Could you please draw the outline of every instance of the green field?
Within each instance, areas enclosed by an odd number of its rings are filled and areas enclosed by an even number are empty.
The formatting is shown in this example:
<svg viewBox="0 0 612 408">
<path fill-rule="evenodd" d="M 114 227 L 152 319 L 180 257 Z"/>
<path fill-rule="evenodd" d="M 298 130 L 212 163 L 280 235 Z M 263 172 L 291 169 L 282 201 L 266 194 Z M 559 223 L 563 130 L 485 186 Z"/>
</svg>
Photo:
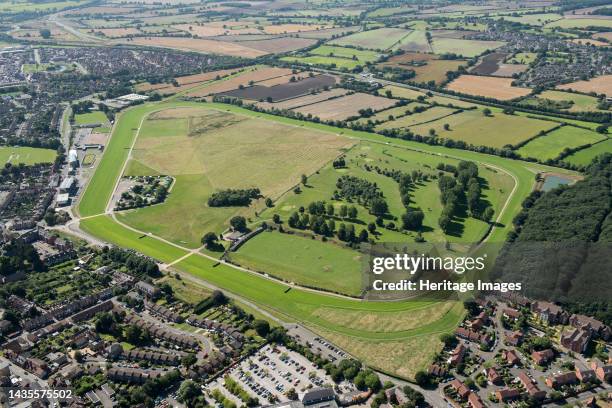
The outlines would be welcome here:
<svg viewBox="0 0 612 408">
<path fill-rule="evenodd" d="M 571 126 L 564 126 L 559 129 L 553 131 L 543 136 L 537 137 L 516 151 L 524 158 L 536 158 L 542 160 L 554 159 L 560 155 L 565 148 L 574 148 L 588 144 L 594 144 L 606 138 L 605 136 L 591 131 Z"/>
<path fill-rule="evenodd" d="M 591 26 L 598 27 L 608 28 L 612 28 L 612 19 L 601 19 L 579 18 L 566 18 L 561 20 L 560 20 L 546 24 L 545 27 L 550 28 L 554 27 L 563 28 L 586 28 Z"/>
<path fill-rule="evenodd" d="M 220 233 L 225 229 L 230 218 L 239 214 L 249 217 L 263 204 L 261 199 L 254 207 L 207 207 L 206 202 L 214 191 L 230 188 L 259 188 L 264 196 L 276 198 L 299 182 L 301 174 L 312 174 L 322 165 L 340 154 L 340 149 L 352 145 L 351 141 L 342 137 L 221 111 L 208 109 L 201 105 L 201 109 L 192 108 L 167 110 L 151 116 L 143 123 L 132 156 L 138 164 L 129 166 L 129 175 L 146 175 L 154 173 L 174 176 L 176 181 L 171 193 L 163 204 L 124 212 L 118 215 L 122 221 L 140 230 L 150 232 L 179 244 L 194 248 L 200 246 L 200 239 L 205 232 L 212 231 Z"/>
<path fill-rule="evenodd" d="M 401 199 L 397 184 L 392 178 L 365 169 L 366 165 L 398 170 L 409 173 L 413 170 L 419 170 L 430 176 L 430 181 L 417 183 L 410 194 L 412 199 L 411 207 L 421 209 L 425 217 L 423 222 L 422 235 L 428 242 L 449 242 L 468 245 L 482 239 L 488 227 L 485 222 L 469 217 L 461 211 L 453 221 L 453 226 L 447 235 L 436 226 L 442 210 L 439 197 L 440 193 L 436 182 L 431 178 L 437 174 L 435 167 L 442 161 L 456 166 L 459 162 L 454 159 L 442 159 L 438 156 L 369 142 L 362 142 L 349 151 L 346 156 L 347 168 L 335 169 L 330 164 L 308 179 L 309 186 L 299 194 L 289 192 L 282 197 L 274 207 L 266 210 L 260 214 L 261 218 L 270 221 L 273 214 L 278 214 L 285 222 L 292 213 L 314 201 L 325 201 L 334 205 L 337 214 L 341 204 L 354 205 L 358 210 L 357 220 L 335 219 L 336 227 L 340 222 L 353 225 L 357 233 L 376 220 L 375 216 L 369 213 L 368 209 L 358 204 L 329 200 L 336 188 L 336 180 L 343 175 L 349 175 L 365 179 L 377 185 L 381 190 L 389 207 L 389 215 L 396 218 L 395 223 L 400 224 L 399 219 L 406 211 Z M 488 203 L 498 212 L 513 186 L 513 181 L 507 174 L 492 171 L 483 165 L 479 170 L 484 184 L 482 200 Z M 372 238 L 377 242 L 412 242 L 416 236 L 416 232 L 406 232 L 379 227 Z"/>
<path fill-rule="evenodd" d="M 559 102 L 571 102 L 571 106 L 566 110 L 570 112 L 598 111 L 603 112 L 606 111 L 598 109 L 598 98 L 588 95 L 576 93 L 551 90 L 547 90 L 536 96 L 531 97 L 524 101 L 526 103 L 536 105 L 547 105 L 548 101 Z"/>
<path fill-rule="evenodd" d="M 555 122 L 546 121 L 515 115 L 507 115 L 497 111 L 490 117 L 486 117 L 480 108 L 445 117 L 435 121 L 410 127 L 415 134 L 428 135 L 430 129 L 434 129 L 436 134 L 440 137 L 463 141 L 476 146 L 488 146 L 501 148 L 506 145 L 515 145 L 533 137 L 541 131 L 546 131 L 559 125 Z M 449 124 L 450 130 L 444 130 L 444 124 Z"/>
<path fill-rule="evenodd" d="M 353 49 L 351 48 L 342 47 L 326 45 L 321 46 L 309 51 L 310 55 L 329 56 L 351 59 L 356 59 L 362 64 L 366 62 L 372 62 L 377 60 L 381 55 L 373 51 Z"/>
<path fill-rule="evenodd" d="M 280 60 L 282 61 L 299 64 L 313 65 L 334 66 L 339 69 L 346 69 L 351 70 L 360 65 L 364 65 L 363 62 L 346 58 L 333 57 L 325 56 L 314 55 L 312 56 L 296 57 L 292 56 L 282 57 Z"/>
<path fill-rule="evenodd" d="M 498 16 L 494 18 L 498 19 L 502 18 L 507 21 L 517 22 L 534 26 L 542 26 L 548 23 L 563 19 L 563 16 L 559 14 L 553 13 L 543 13 L 539 14 L 526 14 L 518 16 Z"/>
<path fill-rule="evenodd" d="M 10 163 L 14 165 L 22 163 L 26 165 L 30 165 L 40 163 L 53 163 L 56 157 L 57 153 L 55 150 L 29 147 L 11 146 L 2 146 L 0 149 L 0 163 Z"/>
<path fill-rule="evenodd" d="M 437 54 L 441 54 L 450 53 L 464 56 L 465 57 L 474 57 L 483 53 L 487 50 L 493 50 L 500 47 L 505 44 L 504 42 L 494 41 L 488 41 L 470 40 L 446 38 L 435 38 L 433 44 L 433 51 Z"/>
<path fill-rule="evenodd" d="M 385 50 L 393 47 L 400 40 L 410 33 L 410 31 L 397 28 L 380 28 L 378 29 L 355 33 L 338 39 L 333 40 L 329 43 L 333 45 L 362 47 L 367 49 L 376 50 Z"/>
<path fill-rule="evenodd" d="M 362 274 L 361 255 L 353 250 L 312 239 L 298 236 L 273 232 L 266 232 L 259 235 L 249 241 L 236 252 L 230 254 L 230 259 L 244 267 L 272 275 L 288 282 L 294 282 L 301 285 L 335 291 L 354 296 L 359 296 L 361 291 L 361 280 Z"/>
<path fill-rule="evenodd" d="M 379 121 L 383 122 L 390 121 L 390 116 L 397 118 L 406 115 L 407 112 L 412 112 L 415 108 L 419 106 L 424 107 L 428 105 L 417 102 L 411 102 L 403 106 L 394 107 L 389 109 L 378 112 L 372 116 L 367 118 L 363 118 L 355 120 L 354 122 L 359 123 L 366 123 L 370 121 L 374 122 Z"/>
<path fill-rule="evenodd" d="M 75 124 L 80 125 L 100 124 L 105 125 L 103 124 L 108 124 L 108 119 L 104 112 L 98 111 L 92 111 L 92 112 L 81 114 L 76 114 L 74 120 Z"/>
<path fill-rule="evenodd" d="M 607 139 L 588 148 L 579 151 L 565 158 L 564 161 L 573 164 L 580 166 L 584 166 L 587 165 L 597 156 L 604 153 L 608 153 L 612 152 L 612 139 Z"/>
<path fill-rule="evenodd" d="M 437 119 L 446 117 L 454 114 L 457 110 L 450 108 L 439 106 L 434 106 L 421 113 L 416 113 L 399 118 L 393 121 L 389 121 L 376 127 L 377 131 L 394 128 L 404 128 L 416 125 L 433 121 Z"/>
</svg>

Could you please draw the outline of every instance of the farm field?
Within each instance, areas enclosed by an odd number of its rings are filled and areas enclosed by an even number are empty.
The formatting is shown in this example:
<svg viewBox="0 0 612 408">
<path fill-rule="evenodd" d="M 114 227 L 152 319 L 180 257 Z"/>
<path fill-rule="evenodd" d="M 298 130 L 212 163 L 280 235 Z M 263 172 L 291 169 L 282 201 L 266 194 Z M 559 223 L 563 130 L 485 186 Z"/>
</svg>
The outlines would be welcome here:
<svg viewBox="0 0 612 408">
<path fill-rule="evenodd" d="M 599 111 L 603 111 L 597 108 L 599 100 L 595 97 L 589 95 L 567 92 L 548 90 L 524 101 L 525 103 L 538 105 L 542 104 L 546 105 L 547 101 L 571 103 L 568 110 L 570 112 Z"/>
<path fill-rule="evenodd" d="M 607 138 L 605 136 L 591 131 L 571 126 L 564 126 L 559 129 L 553 131 L 543 136 L 538 137 L 529 142 L 517 151 L 521 156 L 527 158 L 531 157 L 543 160 L 553 159 L 557 157 L 567 148 L 575 148 L 589 144 L 594 144 Z"/>
<path fill-rule="evenodd" d="M 343 69 L 352 70 L 359 65 L 363 65 L 358 61 L 346 58 L 315 55 L 310 56 L 305 56 L 301 57 L 297 56 L 289 56 L 281 58 L 281 62 L 282 61 L 298 64 L 314 65 L 331 66 L 339 69 Z"/>
<path fill-rule="evenodd" d="M 543 26 L 549 23 L 564 19 L 562 15 L 555 13 L 543 13 L 539 14 L 526 14 L 518 16 L 498 16 L 494 18 L 502 18 L 507 21 L 517 22 L 530 25 L 537 26 Z"/>
<path fill-rule="evenodd" d="M 330 44 L 335 45 L 361 47 L 373 50 L 385 50 L 393 47 L 396 43 L 409 34 L 409 31 L 397 28 L 380 28 L 378 29 L 355 33 L 348 36 L 339 38 L 331 41 Z"/>
<path fill-rule="evenodd" d="M 323 56 L 330 56 L 342 58 L 353 59 L 357 59 L 360 63 L 376 61 L 381 55 L 373 51 L 364 50 L 360 50 L 343 47 L 324 45 L 309 51 L 309 54 Z"/>
<path fill-rule="evenodd" d="M 597 94 L 604 94 L 608 97 L 612 97 L 612 75 L 602 75 L 604 76 L 595 77 L 587 81 L 579 81 L 567 84 L 557 86 L 557 89 L 566 90 L 571 90 L 584 93 L 589 93 L 594 92 Z"/>
<path fill-rule="evenodd" d="M 271 86 L 259 85 L 263 83 L 257 83 L 251 86 L 220 93 L 223 95 L 258 101 L 262 100 L 275 101 L 280 101 L 304 95 L 327 88 L 331 87 L 336 84 L 336 77 L 324 74 L 322 75 L 316 75 L 295 80 L 291 83 L 289 77 L 283 78 L 284 83 Z"/>
<path fill-rule="evenodd" d="M 120 213 L 119 218 L 124 222 L 140 230 L 151 232 L 178 244 L 197 248 L 201 237 L 207 231 L 222 232 L 233 215 L 251 215 L 256 210 L 252 207 L 210 207 L 203 205 L 214 191 L 230 188 L 259 188 L 264 196 L 276 198 L 299 182 L 300 175 L 313 173 L 324 163 L 340 154 L 340 149 L 351 146 L 351 142 L 346 138 L 303 129 L 202 107 L 164 110 L 153 114 L 143 123 L 132 155 L 132 159 L 160 174 L 171 175 L 177 179 L 171 194 L 163 204 Z M 233 160 L 239 160 L 240 165 L 236 166 Z M 136 175 L 131 167 L 131 175 Z"/>
<path fill-rule="evenodd" d="M 494 98 L 501 100 L 510 100 L 528 95 L 532 90 L 528 88 L 513 87 L 511 84 L 513 80 L 509 78 L 488 77 L 469 75 L 462 75 L 447 85 L 446 88 L 453 91 L 466 94 Z"/>
<path fill-rule="evenodd" d="M 136 85 L 136 90 L 146 92 L 154 91 L 163 95 L 173 94 L 187 90 L 200 85 L 206 82 L 216 79 L 217 77 L 221 78 L 241 72 L 241 69 L 231 69 L 227 70 L 220 70 L 185 76 L 175 78 L 178 85 L 177 87 L 172 83 L 159 83 L 155 84 L 143 83 Z"/>
<path fill-rule="evenodd" d="M 393 49 L 399 49 L 408 51 L 413 52 L 421 52 L 423 53 L 432 52 L 432 49 L 426 36 L 426 32 L 423 30 L 414 30 L 407 35 L 400 39 L 393 47 Z"/>
<path fill-rule="evenodd" d="M 318 117 L 322 120 L 345 120 L 354 116 L 359 116 L 359 110 L 370 108 L 375 111 L 383 110 L 391 107 L 395 105 L 396 101 L 390 99 L 363 93 L 352 94 L 314 104 L 293 109 L 294 111 L 302 113 L 304 115 L 311 115 L 314 117 Z"/>
<path fill-rule="evenodd" d="M 491 117 L 486 117 L 480 108 L 443 118 L 436 121 L 414 126 L 410 128 L 415 134 L 428 135 L 430 129 L 434 129 L 438 137 L 453 139 L 477 146 L 489 146 L 499 148 L 509 145 L 516 145 L 535 136 L 541 131 L 545 131 L 557 127 L 558 123 L 519 116 L 507 115 L 500 112 L 496 113 Z M 448 131 L 443 128 L 446 123 L 451 127 Z"/>
<path fill-rule="evenodd" d="M 26 165 L 31 165 L 39 163 L 53 163 L 57 154 L 56 150 L 39 148 L 16 146 L 0 146 L 0 163 L 3 165 L 9 163 L 13 165 L 21 164 L 22 163 Z"/>
<path fill-rule="evenodd" d="M 438 38 L 433 40 L 433 51 L 437 54 L 451 53 L 470 58 L 481 54 L 487 50 L 493 50 L 500 47 L 506 43 L 495 41 L 484 41 L 459 39 L 443 38 Z"/>
<path fill-rule="evenodd" d="M 465 61 L 457 60 L 432 60 L 427 63 L 427 65 L 421 66 L 410 67 L 410 69 L 414 70 L 416 74 L 414 80 L 421 83 L 428 83 L 433 80 L 437 84 L 441 84 L 442 82 L 447 80 L 446 73 L 450 71 L 456 71 L 460 66 L 465 65 Z"/>
<path fill-rule="evenodd" d="M 257 102 L 256 105 L 266 109 L 270 109 L 274 108 L 281 109 L 291 109 L 321 102 L 333 98 L 345 95 L 349 91 L 342 88 L 333 88 L 327 91 L 322 91 L 314 94 L 306 95 L 274 103 L 264 102 Z"/>
<path fill-rule="evenodd" d="M 376 127 L 376 130 L 381 130 L 395 128 L 403 128 L 434 121 L 454 114 L 457 110 L 450 108 L 439 106 L 434 106 L 421 113 L 416 113 L 399 118 L 395 120 L 384 123 Z"/>
<path fill-rule="evenodd" d="M 390 85 L 388 85 L 379 90 L 379 94 L 385 94 L 386 91 L 391 91 L 392 96 L 397 98 L 397 97 L 406 99 L 415 100 L 419 97 L 426 97 L 426 94 L 420 91 L 415 90 L 407 88 Z"/>
<path fill-rule="evenodd" d="M 355 251 L 344 247 L 303 237 L 275 232 L 262 233 L 250 240 L 236 252 L 230 254 L 231 261 L 249 269 L 266 273 L 288 282 L 293 282 L 310 287 L 320 288 L 353 296 L 360 296 L 362 284 L 362 255 Z"/>
<path fill-rule="evenodd" d="M 612 139 L 607 139 L 590 147 L 579 151 L 563 159 L 563 161 L 568 162 L 575 165 L 582 166 L 586 166 L 597 156 L 604 153 L 608 153 L 612 151 Z"/>
<path fill-rule="evenodd" d="M 203 97 L 213 94 L 225 92 L 237 89 L 241 86 L 246 87 L 251 83 L 255 83 L 292 74 L 292 70 L 284 68 L 266 67 L 260 67 L 257 69 L 243 72 L 229 77 L 195 89 L 187 91 L 186 95 L 193 97 Z"/>
<path fill-rule="evenodd" d="M 406 105 L 402 106 L 395 107 L 385 110 L 379 112 L 370 117 L 358 119 L 353 122 L 366 124 L 370 121 L 374 123 L 378 121 L 383 122 L 391 121 L 395 120 L 399 117 L 406 115 L 406 113 L 412 113 L 414 109 L 419 106 L 422 107 L 428 107 L 428 105 L 417 102 L 411 102 Z M 391 116 L 394 119 L 390 119 Z"/>
<path fill-rule="evenodd" d="M 225 42 L 199 38 L 169 37 L 136 37 L 130 40 L 130 44 L 134 44 L 139 45 L 155 47 L 170 48 L 179 50 L 200 52 L 207 53 L 216 53 L 226 55 L 249 58 L 254 58 L 268 54 L 268 52 L 252 48 L 233 42 Z"/>
<path fill-rule="evenodd" d="M 545 25 L 546 28 L 551 28 L 555 27 L 562 28 L 578 28 L 576 29 L 586 28 L 592 26 L 597 27 L 612 28 L 612 20 L 606 19 L 584 18 L 564 18 L 564 19 L 552 22 Z"/>
</svg>

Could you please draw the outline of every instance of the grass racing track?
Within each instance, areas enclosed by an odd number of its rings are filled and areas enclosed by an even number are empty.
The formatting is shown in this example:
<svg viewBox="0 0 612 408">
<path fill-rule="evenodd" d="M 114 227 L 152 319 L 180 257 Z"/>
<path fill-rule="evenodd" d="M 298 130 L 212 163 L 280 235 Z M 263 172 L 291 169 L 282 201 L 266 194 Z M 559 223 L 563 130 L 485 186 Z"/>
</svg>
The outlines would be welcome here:
<svg viewBox="0 0 612 408">
<path fill-rule="evenodd" d="M 463 308 L 460 302 L 445 302 L 414 300 L 391 302 L 369 302 L 317 292 L 290 286 L 213 260 L 148 235 L 139 233 L 123 226 L 104 212 L 136 138 L 141 123 L 148 114 L 163 109 L 186 106 L 202 106 L 198 103 L 182 102 L 161 102 L 142 105 L 124 111 L 118 118 L 110 141 L 98 167 L 78 205 L 78 211 L 81 215 L 80 227 L 87 233 L 119 246 L 133 249 L 166 263 L 172 263 L 175 269 L 207 282 L 236 296 L 255 303 L 262 309 L 286 321 L 299 322 L 333 341 L 377 369 L 406 378 L 413 378 L 414 373 L 425 366 L 440 348 L 439 334 L 453 330 L 464 316 Z M 230 105 L 207 103 L 206 107 L 229 111 L 239 114 L 255 116 L 291 125 L 306 127 L 437 155 L 475 161 L 512 175 L 516 185 L 501 214 L 496 215 L 497 221 L 506 227 L 495 228 L 488 238 L 489 242 L 503 242 L 512 218 L 519 210 L 522 199 L 529 194 L 535 181 L 535 171 L 551 171 L 550 167 L 471 152 L 387 138 L 383 136 L 269 115 Z M 398 321 L 409 322 L 398 327 L 393 323 Z M 365 319 L 375 323 L 364 325 Z"/>
</svg>

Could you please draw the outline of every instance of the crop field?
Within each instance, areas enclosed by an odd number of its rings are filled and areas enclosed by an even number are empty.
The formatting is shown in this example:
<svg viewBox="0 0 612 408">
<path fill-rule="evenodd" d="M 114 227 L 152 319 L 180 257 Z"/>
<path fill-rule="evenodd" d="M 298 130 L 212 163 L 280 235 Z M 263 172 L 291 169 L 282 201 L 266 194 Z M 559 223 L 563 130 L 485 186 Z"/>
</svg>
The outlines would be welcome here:
<svg viewBox="0 0 612 408">
<path fill-rule="evenodd" d="M 414 52 L 406 52 L 406 53 L 398 55 L 391 56 L 388 60 L 380 64 L 382 66 L 410 67 L 415 63 L 425 63 L 432 60 L 436 60 L 438 57 L 434 54 Z"/>
<path fill-rule="evenodd" d="M 575 165 L 581 166 L 585 166 L 589 164 L 596 157 L 601 154 L 608 153 L 612 151 L 612 139 L 607 139 L 590 147 L 582 150 L 580 150 L 569 156 L 563 159 L 563 161 L 568 162 Z"/>
<path fill-rule="evenodd" d="M 323 74 L 324 75 L 317 75 L 292 82 L 289 82 L 289 78 L 286 78 L 286 83 L 272 86 L 264 86 L 257 84 L 243 88 L 221 93 L 222 95 L 258 101 L 270 99 L 273 101 L 279 101 L 296 97 L 308 94 L 314 91 L 322 90 L 326 87 L 330 87 L 336 84 L 336 78 L 332 76 Z"/>
<path fill-rule="evenodd" d="M 113 38 L 118 38 L 127 36 L 132 35 L 143 34 L 140 30 L 134 27 L 127 27 L 125 28 L 116 28 L 96 29 L 95 34 L 101 33 L 104 37 Z"/>
<path fill-rule="evenodd" d="M 136 90 L 146 92 L 154 91 L 164 95 L 173 94 L 187 90 L 200 85 L 206 82 L 216 79 L 217 77 L 221 78 L 227 76 L 240 72 L 240 69 L 230 69 L 226 70 L 220 70 L 185 76 L 175 78 L 175 79 L 179 86 L 175 86 L 171 83 L 162 83 L 154 84 L 144 83 L 136 85 Z"/>
<path fill-rule="evenodd" d="M 564 19 L 552 22 L 545 25 L 546 28 L 551 28 L 555 27 L 562 28 L 585 28 L 593 26 L 595 27 L 612 28 L 612 20 L 608 19 L 582 18 L 564 18 Z"/>
<path fill-rule="evenodd" d="M 529 65 L 519 64 L 500 64 L 498 69 L 492 74 L 493 76 L 504 77 L 508 78 L 512 77 L 516 74 L 519 74 L 529 69 Z"/>
<path fill-rule="evenodd" d="M 122 213 L 119 219 L 143 231 L 148 231 L 182 245 L 198 247 L 201 236 L 208 231 L 222 232 L 229 218 L 238 214 L 250 214 L 255 210 L 251 207 L 209 207 L 204 204 L 214 191 L 229 188 L 260 188 L 264 196 L 277 197 L 299 182 L 300 174 L 310 174 L 340 153 L 340 149 L 351 146 L 352 142 L 343 137 L 292 127 L 203 107 L 165 110 L 152 115 L 144 122 L 132 155 L 132 159 L 160 174 L 171 175 L 177 179 L 171 194 L 163 204 Z"/>
<path fill-rule="evenodd" d="M 442 54 L 451 53 L 470 58 L 481 54 L 488 50 L 493 50 L 500 47 L 505 44 L 504 42 L 494 41 L 466 40 L 462 39 L 443 38 L 439 38 L 433 40 L 433 51 L 437 54 Z"/>
<path fill-rule="evenodd" d="M 73 7 L 85 4 L 89 1 L 87 0 L 71 0 L 67 1 L 53 1 L 38 3 L 40 2 L 10 1 L 0 3 L 0 12 L 40 12 L 54 9 L 58 11 L 69 7 Z"/>
<path fill-rule="evenodd" d="M 446 80 L 447 80 L 446 73 L 450 71 L 454 71 L 458 70 L 460 66 L 465 65 L 465 61 L 459 60 L 431 60 L 426 65 L 411 67 L 409 68 L 415 71 L 414 81 L 424 83 L 428 83 L 433 80 L 437 84 L 439 84 Z"/>
<path fill-rule="evenodd" d="M 349 92 L 348 90 L 341 88 L 333 88 L 328 91 L 323 91 L 313 94 L 306 95 L 274 103 L 264 102 L 257 102 L 256 105 L 266 109 L 276 108 L 279 109 L 291 109 L 314 104 L 333 98 L 342 96 Z"/>
<path fill-rule="evenodd" d="M 351 59 L 355 59 L 362 63 L 370 61 L 376 61 L 381 55 L 373 51 L 364 50 L 360 50 L 343 47 L 324 45 L 309 51 L 309 53 L 313 55 L 326 56 L 330 56 Z"/>
<path fill-rule="evenodd" d="M 451 108 L 439 106 L 431 107 L 425 111 L 420 113 L 416 113 L 399 118 L 395 120 L 384 123 L 376 127 L 376 130 L 379 130 L 395 128 L 403 128 L 426 123 L 451 115 L 457 112 L 457 110 Z"/>
<path fill-rule="evenodd" d="M 572 126 L 564 126 L 559 129 L 553 131 L 543 136 L 538 137 L 529 142 L 517 151 L 522 157 L 529 158 L 537 158 L 543 160 L 553 159 L 559 156 L 565 148 L 575 148 L 589 144 L 594 144 L 607 138 L 603 135 L 599 134 L 595 132 Z"/>
<path fill-rule="evenodd" d="M 425 93 L 416 90 L 390 85 L 383 87 L 378 93 L 385 94 L 386 91 L 391 91 L 393 97 L 396 97 L 408 99 L 415 100 L 419 97 L 426 97 Z"/>
<path fill-rule="evenodd" d="M 382 28 L 378 29 L 355 33 L 348 36 L 336 39 L 331 41 L 330 44 L 334 45 L 362 47 L 367 49 L 378 50 L 385 50 L 391 48 L 403 38 L 411 32 L 409 31 L 397 28 Z"/>
<path fill-rule="evenodd" d="M 264 27 L 264 32 L 271 34 L 299 33 L 304 32 L 322 30 L 320 29 L 330 28 L 329 26 L 314 24 L 311 25 L 307 24 L 279 24 L 275 25 L 269 25 Z"/>
<path fill-rule="evenodd" d="M 179 30 L 185 31 L 200 37 L 209 37 L 227 35 L 238 35 L 257 34 L 261 34 L 260 30 L 254 27 L 242 27 L 234 29 L 233 27 L 219 25 L 219 24 L 212 23 L 206 24 L 184 24 L 174 25 L 173 27 Z"/>
<path fill-rule="evenodd" d="M 362 267 L 361 254 L 345 247 L 298 236 L 274 232 L 262 233 L 250 240 L 236 252 L 229 255 L 231 261 L 252 270 L 267 273 L 288 282 L 294 282 L 305 286 L 321 288 L 354 296 L 360 296 L 362 281 Z"/>
<path fill-rule="evenodd" d="M 446 86 L 446 88 L 456 92 L 473 95 L 495 98 L 501 100 L 509 100 L 525 96 L 531 93 L 531 89 L 527 88 L 513 87 L 512 84 L 513 80 L 509 78 L 488 77 L 469 75 L 462 75 Z"/>
<path fill-rule="evenodd" d="M 530 25 L 537 26 L 543 26 L 549 23 L 564 19 L 562 15 L 554 13 L 542 13 L 540 14 L 525 14 L 518 16 L 500 16 L 495 18 L 502 18 L 507 21 L 517 22 Z"/>
<path fill-rule="evenodd" d="M 400 49 L 413 52 L 424 52 L 422 53 L 432 52 L 432 49 L 427 39 L 425 30 L 414 30 L 407 35 L 400 39 L 393 47 L 393 49 Z"/>
<path fill-rule="evenodd" d="M 75 114 L 75 123 L 78 125 L 99 124 L 103 125 L 108 123 L 107 117 L 104 112 L 98 111 L 93 111 L 88 113 L 82 114 Z"/>
<path fill-rule="evenodd" d="M 191 51 L 207 53 L 214 53 L 239 57 L 250 58 L 254 58 L 268 54 L 269 52 L 263 51 L 246 46 L 239 43 L 218 41 L 208 39 L 180 37 L 136 37 L 130 40 L 130 44 L 133 44 L 146 46 L 168 48 L 187 51 Z"/>
<path fill-rule="evenodd" d="M 482 59 L 481 62 L 472 69 L 471 72 L 476 74 L 483 75 L 490 75 L 496 72 L 499 68 L 501 62 L 505 59 L 508 54 L 500 52 L 496 52 L 485 55 Z"/>
<path fill-rule="evenodd" d="M 316 55 L 315 55 L 305 56 L 301 57 L 297 56 L 289 56 L 281 58 L 282 61 L 299 64 L 314 65 L 318 65 L 334 67 L 340 69 L 344 69 L 351 70 L 358 66 L 363 64 L 356 60 L 345 58 Z"/>
<path fill-rule="evenodd" d="M 251 83 L 255 83 L 292 74 L 292 70 L 284 68 L 268 67 L 253 70 L 240 73 L 240 74 L 231 76 L 222 80 L 187 92 L 187 96 L 198 97 L 207 96 L 213 94 L 225 92 L 237 89 L 241 86 L 246 87 Z"/>
<path fill-rule="evenodd" d="M 370 108 L 375 111 L 383 110 L 395 105 L 396 101 L 390 99 L 363 93 L 355 93 L 353 94 L 294 109 L 292 109 L 305 115 L 311 114 L 313 117 L 318 117 L 322 120 L 344 120 L 351 117 L 360 115 L 358 110 Z"/>
<path fill-rule="evenodd" d="M 579 81 L 567 84 L 557 86 L 557 89 L 566 90 L 572 90 L 577 92 L 588 93 L 594 92 L 597 94 L 604 94 L 608 97 L 612 97 L 612 75 L 602 75 L 604 76 L 595 77 L 589 80 L 585 81 Z"/>
<path fill-rule="evenodd" d="M 436 121 L 410 127 L 415 134 L 428 135 L 430 129 L 434 129 L 436 134 L 440 137 L 463 141 L 476 146 L 488 146 L 501 148 L 506 145 L 516 145 L 535 136 L 541 131 L 546 131 L 559 125 L 558 123 L 519 116 L 507 115 L 500 112 L 495 114 L 491 117 L 486 117 L 481 110 L 477 109 L 445 117 Z M 451 127 L 448 131 L 443 128 L 446 123 Z"/>
<path fill-rule="evenodd" d="M 0 163 L 4 164 L 9 163 L 14 165 L 22 163 L 26 165 L 30 165 L 40 163 L 53 163 L 57 154 L 56 150 L 39 148 L 16 146 L 0 146 Z"/>
<path fill-rule="evenodd" d="M 607 42 L 602 41 L 593 39 L 586 38 L 575 38 L 577 39 L 573 39 L 569 40 L 570 42 L 578 44 L 587 45 L 593 45 L 599 47 L 607 47 L 611 45 Z"/>
<path fill-rule="evenodd" d="M 416 102 L 411 102 L 406 105 L 395 107 L 385 110 L 379 112 L 370 117 L 358 119 L 353 122 L 360 123 L 366 123 L 370 121 L 375 122 L 379 121 L 382 122 L 392 121 L 397 119 L 407 114 L 411 114 L 416 107 L 428 107 L 428 105 L 422 103 Z"/>
</svg>

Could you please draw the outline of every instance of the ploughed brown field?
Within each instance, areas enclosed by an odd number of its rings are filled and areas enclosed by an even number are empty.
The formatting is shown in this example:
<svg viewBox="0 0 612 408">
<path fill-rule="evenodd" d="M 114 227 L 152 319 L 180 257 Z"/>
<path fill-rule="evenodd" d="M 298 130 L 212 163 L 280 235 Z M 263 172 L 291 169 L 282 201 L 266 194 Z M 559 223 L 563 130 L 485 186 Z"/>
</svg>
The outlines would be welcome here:
<svg viewBox="0 0 612 408">
<path fill-rule="evenodd" d="M 487 55 L 483 57 L 481 62 L 470 71 L 480 75 L 490 75 L 495 73 L 499 68 L 501 62 L 505 59 L 508 54 L 500 52 L 495 52 Z"/>
<path fill-rule="evenodd" d="M 283 68 L 270 67 L 268 68 L 261 68 L 255 71 L 247 72 L 231 78 L 222 81 L 216 82 L 208 86 L 203 87 L 188 93 L 187 96 L 198 97 L 202 97 L 214 94 L 226 92 L 239 88 L 242 85 L 247 88 L 251 81 L 255 83 L 273 78 L 284 76 L 292 73 L 292 70 Z"/>
<path fill-rule="evenodd" d="M 293 98 L 311 93 L 311 92 L 335 85 L 336 81 L 335 77 L 328 75 L 318 75 L 293 82 L 289 82 L 288 77 L 286 83 L 272 86 L 263 86 L 258 84 L 240 89 L 236 89 L 222 93 L 223 95 L 253 100 L 266 100 L 270 98 L 274 101 L 279 101 Z"/>
<path fill-rule="evenodd" d="M 471 95 L 481 96 L 503 100 L 509 100 L 528 95 L 532 89 L 511 86 L 513 80 L 510 78 L 490 77 L 470 75 L 462 75 L 447 85 L 446 88 L 453 91 Z"/>
</svg>

